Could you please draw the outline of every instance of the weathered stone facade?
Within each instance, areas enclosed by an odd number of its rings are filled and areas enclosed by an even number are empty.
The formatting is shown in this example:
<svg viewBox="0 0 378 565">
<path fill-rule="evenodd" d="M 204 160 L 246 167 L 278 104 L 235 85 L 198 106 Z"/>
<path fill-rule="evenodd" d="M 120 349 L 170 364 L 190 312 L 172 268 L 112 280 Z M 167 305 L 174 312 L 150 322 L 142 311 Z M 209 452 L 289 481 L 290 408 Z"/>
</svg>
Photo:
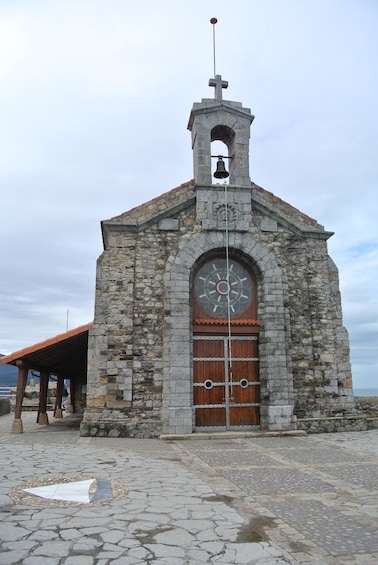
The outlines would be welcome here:
<svg viewBox="0 0 378 565">
<path fill-rule="evenodd" d="M 348 337 L 343 325 L 337 270 L 327 251 L 327 239 L 332 235 L 314 220 L 250 181 L 248 165 L 249 131 L 253 116 L 238 103 L 224 101 L 218 98 L 194 105 L 188 126 L 193 135 L 194 179 L 143 205 L 102 223 L 105 250 L 98 261 L 94 324 L 89 335 L 87 404 L 81 429 L 81 435 L 157 437 L 161 434 L 188 434 L 195 430 L 193 403 L 193 367 L 192 284 L 195 270 L 205 258 L 225 251 L 251 269 L 257 282 L 257 313 L 259 328 L 260 429 L 288 430 L 297 428 L 297 418 L 321 418 L 347 415 L 354 412 Z M 211 184 L 211 143 L 214 139 L 223 141 L 229 150 L 230 185 Z"/>
</svg>

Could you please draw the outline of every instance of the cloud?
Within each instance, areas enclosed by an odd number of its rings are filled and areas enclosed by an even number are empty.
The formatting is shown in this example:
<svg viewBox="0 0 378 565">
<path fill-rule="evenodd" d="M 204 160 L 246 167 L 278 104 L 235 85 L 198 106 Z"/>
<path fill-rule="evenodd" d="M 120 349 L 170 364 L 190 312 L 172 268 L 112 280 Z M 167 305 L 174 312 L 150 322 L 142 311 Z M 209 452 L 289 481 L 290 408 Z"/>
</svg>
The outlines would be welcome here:
<svg viewBox="0 0 378 565">
<path fill-rule="evenodd" d="M 209 18 L 216 15 L 217 72 L 230 82 L 225 98 L 242 101 L 256 115 L 251 132 L 251 175 L 254 181 L 324 224 L 334 235 L 329 241 L 329 250 L 339 269 L 345 322 L 350 333 L 355 386 L 376 386 L 377 364 L 376 358 L 378 308 L 376 303 L 378 186 L 377 131 L 378 70 L 376 65 L 378 4 L 367 0 L 359 2 L 321 0 L 311 3 L 294 0 L 235 0 L 231 9 L 228 1 L 173 0 L 126 2 L 119 0 L 67 0 L 63 3 L 36 0 L 16 2 L 5 0 L 0 5 L 0 185 L 1 189 L 0 254 L 1 258 L 0 351 L 5 354 L 65 330 L 67 308 L 72 328 L 93 319 L 95 262 L 102 249 L 100 221 L 119 214 L 192 178 L 192 154 L 187 122 L 193 102 L 213 95 L 206 83 L 213 73 L 212 34 Z"/>
</svg>

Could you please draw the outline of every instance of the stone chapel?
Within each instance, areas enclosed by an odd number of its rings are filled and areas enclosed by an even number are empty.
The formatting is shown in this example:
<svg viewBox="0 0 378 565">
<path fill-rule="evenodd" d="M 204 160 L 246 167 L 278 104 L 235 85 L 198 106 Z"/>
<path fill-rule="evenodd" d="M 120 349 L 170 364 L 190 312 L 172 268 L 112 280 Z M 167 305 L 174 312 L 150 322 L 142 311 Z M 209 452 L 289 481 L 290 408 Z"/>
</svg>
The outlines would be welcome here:
<svg viewBox="0 0 378 565">
<path fill-rule="evenodd" d="M 194 179 L 144 204 L 102 223 L 104 251 L 98 260 L 94 322 L 89 331 L 87 386 L 87 400 L 80 433 L 86 435 L 133 437 L 156 437 L 206 431 L 245 430 L 287 431 L 306 428 L 310 420 L 346 415 L 354 411 L 348 335 L 343 325 L 337 268 L 327 253 L 327 240 L 332 234 L 316 221 L 251 181 L 249 170 L 249 150 L 250 128 L 255 116 L 239 102 L 223 100 L 222 91 L 228 85 L 218 74 L 208 83 L 215 88 L 214 98 L 193 104 L 188 125 L 192 140 Z M 223 142 L 224 155 L 212 154 L 213 141 Z"/>
</svg>

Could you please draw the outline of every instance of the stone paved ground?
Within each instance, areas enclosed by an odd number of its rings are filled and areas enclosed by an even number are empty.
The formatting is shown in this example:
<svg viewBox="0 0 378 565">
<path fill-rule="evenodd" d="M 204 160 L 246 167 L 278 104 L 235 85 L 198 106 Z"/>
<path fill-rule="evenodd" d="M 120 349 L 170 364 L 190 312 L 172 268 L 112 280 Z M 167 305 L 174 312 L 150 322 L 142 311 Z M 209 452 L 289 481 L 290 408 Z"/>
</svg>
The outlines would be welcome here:
<svg viewBox="0 0 378 565">
<path fill-rule="evenodd" d="M 0 417 L 0 440 L 2 480 L 0 484 L 0 564 L 49 565 L 121 565 L 149 563 L 160 565 L 234 564 L 279 565 L 378 565 L 378 431 L 331 434 L 302 437 L 265 437 L 162 442 L 157 440 L 78 438 L 78 420 L 73 415 L 44 426 L 35 425 L 35 412 L 23 415 L 25 434 L 10 435 L 11 416 Z M 126 495 L 121 489 L 119 497 L 96 504 L 73 504 L 17 498 L 16 493 L 29 482 L 75 478 L 81 476 L 109 479 L 129 489 Z"/>
</svg>

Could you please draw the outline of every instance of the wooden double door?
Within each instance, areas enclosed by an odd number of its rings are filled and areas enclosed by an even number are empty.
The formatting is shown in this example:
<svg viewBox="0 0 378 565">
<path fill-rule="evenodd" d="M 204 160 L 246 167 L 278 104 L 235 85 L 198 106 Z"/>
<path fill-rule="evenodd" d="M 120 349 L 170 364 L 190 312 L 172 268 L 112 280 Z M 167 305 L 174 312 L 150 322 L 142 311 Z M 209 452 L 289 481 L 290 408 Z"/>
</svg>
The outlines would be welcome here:
<svg viewBox="0 0 378 565">
<path fill-rule="evenodd" d="M 224 335 L 193 335 L 193 392 L 196 429 L 225 429 L 258 427 L 260 422 L 260 395 L 258 345 L 258 335 L 238 335 L 229 337 Z"/>
</svg>

